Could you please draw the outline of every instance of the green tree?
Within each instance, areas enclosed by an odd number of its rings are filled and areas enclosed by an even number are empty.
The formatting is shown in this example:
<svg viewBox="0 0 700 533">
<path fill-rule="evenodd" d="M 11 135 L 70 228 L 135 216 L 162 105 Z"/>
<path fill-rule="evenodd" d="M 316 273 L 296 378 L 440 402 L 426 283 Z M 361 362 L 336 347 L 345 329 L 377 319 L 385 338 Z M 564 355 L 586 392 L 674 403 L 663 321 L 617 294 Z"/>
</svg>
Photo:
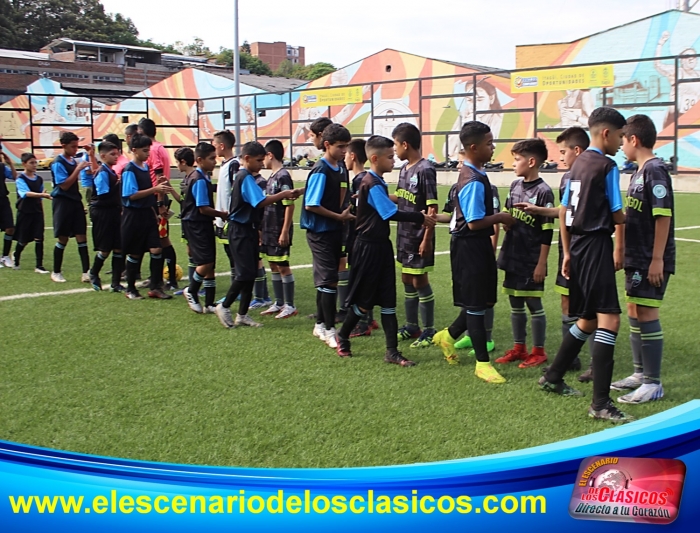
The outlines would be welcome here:
<svg viewBox="0 0 700 533">
<path fill-rule="evenodd" d="M 17 36 L 15 29 L 14 18 L 14 9 L 9 0 L 0 0 L 0 47 L 5 48 L 13 48 L 16 46 Z"/>
<path fill-rule="evenodd" d="M 244 40 L 244 41 L 240 48 L 240 51 L 246 53 L 250 55 L 252 55 L 252 53 L 250 45 L 248 41 L 246 40 Z"/>
<path fill-rule="evenodd" d="M 336 68 L 332 64 L 323 62 L 318 62 L 307 66 L 308 71 L 303 79 L 310 80 L 314 80 L 336 71 Z"/>
<path fill-rule="evenodd" d="M 204 43 L 203 39 L 195 36 L 193 43 L 191 43 L 182 47 L 182 51 L 185 55 L 194 56 L 200 56 L 213 57 L 214 55 L 208 47 Z"/>
<path fill-rule="evenodd" d="M 247 70 L 252 74 L 272 76 L 273 74 L 269 66 L 260 59 L 242 51 L 240 53 L 240 68 Z M 220 48 L 219 53 L 215 56 L 218 64 L 225 65 L 231 67 L 233 66 L 233 49 Z"/>
</svg>

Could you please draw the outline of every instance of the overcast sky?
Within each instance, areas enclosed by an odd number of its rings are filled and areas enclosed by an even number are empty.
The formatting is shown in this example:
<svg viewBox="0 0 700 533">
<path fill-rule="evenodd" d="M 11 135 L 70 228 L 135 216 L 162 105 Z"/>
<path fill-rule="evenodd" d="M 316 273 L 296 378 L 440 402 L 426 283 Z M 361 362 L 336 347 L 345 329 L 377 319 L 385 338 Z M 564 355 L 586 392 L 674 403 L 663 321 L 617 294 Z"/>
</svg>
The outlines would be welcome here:
<svg viewBox="0 0 700 533">
<path fill-rule="evenodd" d="M 240 0 L 240 39 L 250 41 L 284 41 L 292 45 L 306 46 L 306 62 L 327 61 L 339 68 L 388 47 L 433 58 L 508 68 L 515 67 L 515 45 L 566 42 L 663 11 L 677 4 L 674 0 L 485 0 L 405 0 L 398 2 L 375 0 L 354 0 L 347 2 L 276 0 Z M 194 37 L 201 37 L 212 50 L 233 46 L 233 0 L 101 0 L 107 12 L 119 12 L 133 20 L 143 38 L 162 43 L 191 42 Z"/>
</svg>

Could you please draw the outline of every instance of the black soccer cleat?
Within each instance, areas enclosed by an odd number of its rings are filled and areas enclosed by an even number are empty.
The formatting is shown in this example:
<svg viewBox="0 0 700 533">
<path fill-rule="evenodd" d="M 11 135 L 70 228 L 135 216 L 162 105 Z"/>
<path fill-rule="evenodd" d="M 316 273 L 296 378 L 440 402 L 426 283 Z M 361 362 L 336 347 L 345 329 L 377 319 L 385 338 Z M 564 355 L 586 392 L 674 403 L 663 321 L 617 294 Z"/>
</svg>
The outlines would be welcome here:
<svg viewBox="0 0 700 533">
<path fill-rule="evenodd" d="M 592 418 L 599 419 L 608 420 L 614 423 L 627 423 L 635 420 L 635 418 L 626 414 L 618 409 L 610 399 L 604 408 L 597 410 L 591 405 L 588 411 L 588 416 Z"/>
<path fill-rule="evenodd" d="M 352 357 L 351 346 L 349 339 L 344 339 L 339 336 L 336 337 L 337 345 L 336 352 L 339 357 L 343 358 L 347 358 Z"/>
<path fill-rule="evenodd" d="M 404 367 L 409 367 L 414 366 L 418 364 L 413 361 L 407 359 L 398 351 L 386 352 L 384 359 L 384 362 L 398 365 Z"/>
<path fill-rule="evenodd" d="M 584 372 L 577 377 L 578 381 L 582 383 L 592 382 L 593 380 L 593 372 L 592 367 L 590 367 Z"/>
</svg>

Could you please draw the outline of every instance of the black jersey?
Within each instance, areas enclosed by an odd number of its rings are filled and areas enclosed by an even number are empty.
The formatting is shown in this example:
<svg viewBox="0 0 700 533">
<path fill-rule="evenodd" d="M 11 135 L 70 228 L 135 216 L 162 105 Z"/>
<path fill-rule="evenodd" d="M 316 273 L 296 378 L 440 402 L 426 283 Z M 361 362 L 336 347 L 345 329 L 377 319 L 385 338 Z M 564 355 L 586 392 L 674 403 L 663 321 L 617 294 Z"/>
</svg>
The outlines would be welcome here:
<svg viewBox="0 0 700 533">
<path fill-rule="evenodd" d="M 626 200 L 625 245 L 625 268 L 632 268 L 647 271 L 652 260 L 656 226 L 654 218 L 662 216 L 671 218 L 671 223 L 663 258 L 665 272 L 674 273 L 676 252 L 674 236 L 674 198 L 671 178 L 663 162 L 658 157 L 646 162 L 642 169 L 638 170 L 631 178 Z"/>
<path fill-rule="evenodd" d="M 263 223 L 263 232 L 262 239 L 263 245 L 270 246 L 278 246 L 279 238 L 284 227 L 285 213 L 288 206 L 294 205 L 294 200 L 284 200 L 269 205 L 264 208 Z M 287 170 L 282 168 L 270 176 L 266 184 L 266 196 L 272 196 L 284 191 L 293 190 L 294 186 L 291 176 Z"/>
<path fill-rule="evenodd" d="M 6 186 L 7 172 L 8 169 L 4 163 L 0 162 L 0 197 L 8 197 L 9 191 Z"/>
<path fill-rule="evenodd" d="M 456 195 L 457 187 L 456 183 L 451 187 L 445 204 L 443 208 L 443 212 L 450 214 L 454 213 L 455 209 Z M 492 193 L 493 199 L 493 205 L 494 213 L 500 212 L 501 208 L 500 197 L 498 189 L 495 185 L 491 184 Z"/>
<path fill-rule="evenodd" d="M 474 231 L 469 228 L 468 223 L 475 220 L 479 220 L 494 214 L 494 200 L 493 189 L 486 173 L 482 172 L 471 165 L 465 164 L 460 171 L 456 186 L 453 217 L 450 226 L 450 231 L 453 236 L 462 237 L 491 237 L 494 233 L 493 226 L 489 226 L 480 230 Z"/>
<path fill-rule="evenodd" d="M 131 208 L 155 208 L 157 205 L 157 199 L 155 194 L 136 200 L 131 200 L 129 197 L 140 191 L 151 189 L 153 186 L 150 173 L 147 164 L 142 167 L 132 161 L 123 169 L 121 178 L 122 184 L 122 199 L 124 207 Z"/>
<path fill-rule="evenodd" d="M 372 172 L 364 172 L 358 189 L 356 222 L 355 229 L 357 238 L 376 241 L 381 240 L 388 240 L 390 236 L 389 218 L 396 213 L 398 207 L 389 199 L 387 183 Z"/>
<path fill-rule="evenodd" d="M 264 195 L 260 188 L 257 186 L 255 178 L 244 168 L 237 173 L 232 186 L 229 213 L 229 220 L 258 229 L 260 224 L 262 211 L 256 207 L 264 200 Z"/>
<path fill-rule="evenodd" d="M 349 178 L 347 170 L 344 165 L 332 166 L 327 162 L 325 158 L 321 158 L 313 167 L 306 181 L 306 191 L 304 196 L 300 224 L 300 228 L 317 233 L 340 230 L 342 227 L 342 223 L 306 210 L 306 206 L 320 206 L 338 214 L 342 212 L 345 198 L 349 183 Z"/>
<path fill-rule="evenodd" d="M 197 176 L 197 169 L 194 169 L 193 171 L 186 175 L 184 179 L 182 180 L 180 185 L 181 203 L 184 203 L 189 187 L 190 182 L 193 178 Z"/>
<path fill-rule="evenodd" d="M 412 166 L 405 165 L 401 168 L 396 193 L 398 200 L 398 209 L 403 212 L 417 212 L 426 211 L 429 206 L 438 205 L 436 173 L 434 166 L 424 158 Z M 409 222 L 399 222 L 397 232 L 397 248 L 411 250 L 416 249 L 416 243 L 422 243 L 426 229 L 422 225 Z"/>
<path fill-rule="evenodd" d="M 93 181 L 92 188 L 93 192 L 90 201 L 91 206 L 99 208 L 121 208 L 122 204 L 121 195 L 121 185 L 120 180 L 113 169 L 103 164 L 97 173 Z"/>
<path fill-rule="evenodd" d="M 196 171 L 193 176 L 189 177 L 188 184 L 181 210 L 181 217 L 183 221 L 194 222 L 202 222 L 211 224 L 214 220 L 214 216 L 205 215 L 201 213 L 199 208 L 205 206 L 214 207 L 214 187 L 208 175 L 201 171 Z"/>
<path fill-rule="evenodd" d="M 73 173 L 77 166 L 77 161 L 74 157 L 71 162 L 62 155 L 56 157 L 51 165 L 51 169 L 53 188 L 51 195 L 56 198 L 66 198 L 78 201 L 82 201 L 82 197 L 79 190 L 79 180 L 76 180 L 67 190 L 63 190 L 59 185 L 67 180 Z"/>
<path fill-rule="evenodd" d="M 522 179 L 515 180 L 511 185 L 510 191 L 505 203 L 505 208 L 517 221 L 505 234 L 498 260 L 498 267 L 503 270 L 514 273 L 526 273 L 534 269 L 538 264 L 542 244 L 551 244 L 551 238 L 554 226 L 552 218 L 529 214 L 515 207 L 515 204 L 526 203 L 549 208 L 554 207 L 554 196 L 551 189 L 541 178 L 531 182 L 526 182 Z"/>
<path fill-rule="evenodd" d="M 42 199 L 37 197 L 26 197 L 22 198 L 19 193 L 20 182 L 24 183 L 30 192 L 37 193 L 43 192 L 43 179 L 37 174 L 34 179 L 28 178 L 24 173 L 20 173 L 16 180 L 18 188 L 16 208 L 23 213 L 43 213 Z"/>
<path fill-rule="evenodd" d="M 615 230 L 612 214 L 622 209 L 622 201 L 619 182 L 619 171 L 615 162 L 595 148 L 589 148 L 577 158 L 569 173 L 570 179 L 565 189 L 562 205 L 567 208 L 566 223 L 573 235 L 583 235 L 597 233 L 603 233 L 612 234 Z"/>
</svg>

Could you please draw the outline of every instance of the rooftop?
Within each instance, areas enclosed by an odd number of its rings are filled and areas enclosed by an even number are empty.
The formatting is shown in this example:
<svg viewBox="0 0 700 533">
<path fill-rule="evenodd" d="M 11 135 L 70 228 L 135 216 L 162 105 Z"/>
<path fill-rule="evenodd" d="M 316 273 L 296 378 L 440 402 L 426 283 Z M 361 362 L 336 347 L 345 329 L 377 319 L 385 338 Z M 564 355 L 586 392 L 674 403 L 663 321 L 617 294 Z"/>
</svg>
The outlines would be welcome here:
<svg viewBox="0 0 700 533">
<path fill-rule="evenodd" d="M 44 48 L 52 48 L 61 44 L 66 43 L 80 46 L 124 50 L 131 50 L 144 52 L 161 53 L 161 50 L 153 48 L 134 46 L 130 45 L 118 44 L 103 43 L 70 39 L 64 38 L 59 38 L 44 46 Z"/>
</svg>

